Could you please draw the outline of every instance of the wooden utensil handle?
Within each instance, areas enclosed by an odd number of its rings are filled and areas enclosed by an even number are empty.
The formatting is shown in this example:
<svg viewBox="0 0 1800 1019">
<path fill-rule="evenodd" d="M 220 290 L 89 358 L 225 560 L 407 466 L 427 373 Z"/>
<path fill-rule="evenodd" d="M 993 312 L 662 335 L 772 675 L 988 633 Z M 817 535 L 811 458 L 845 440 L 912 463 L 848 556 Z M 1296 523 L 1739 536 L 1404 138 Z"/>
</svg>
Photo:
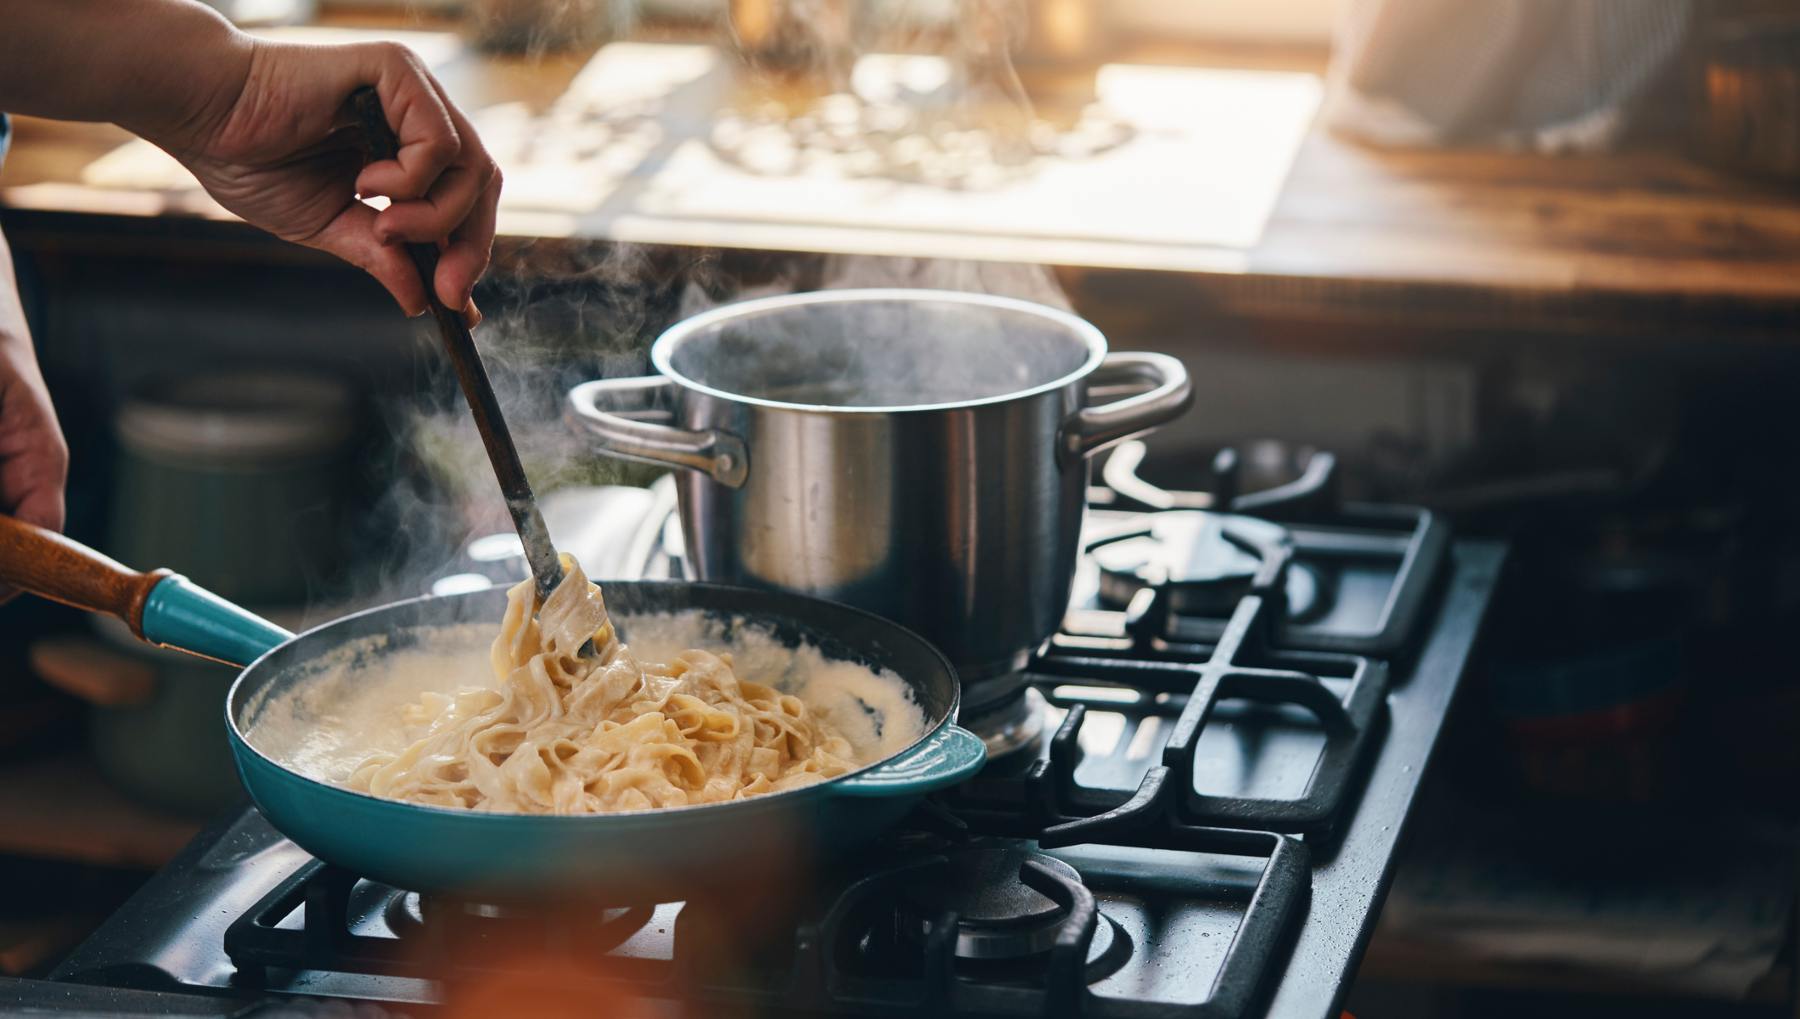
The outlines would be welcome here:
<svg viewBox="0 0 1800 1019">
<path fill-rule="evenodd" d="M 145 573 L 133 570 L 64 535 L 0 514 L 0 582 L 81 609 L 111 614 L 124 620 L 138 637 L 143 637 L 142 624 L 143 609 L 152 589 L 172 573 L 167 569 Z"/>
</svg>

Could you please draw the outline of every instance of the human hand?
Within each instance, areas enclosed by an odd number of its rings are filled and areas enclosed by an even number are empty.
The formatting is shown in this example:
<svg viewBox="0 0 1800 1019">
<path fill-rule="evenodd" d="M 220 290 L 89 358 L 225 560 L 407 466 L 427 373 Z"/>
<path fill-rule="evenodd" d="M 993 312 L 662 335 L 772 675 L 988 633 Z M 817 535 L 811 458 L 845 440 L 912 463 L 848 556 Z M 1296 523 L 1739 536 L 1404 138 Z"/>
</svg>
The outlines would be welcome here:
<svg viewBox="0 0 1800 1019">
<path fill-rule="evenodd" d="M 439 300 L 479 321 L 470 293 L 490 261 L 501 175 L 470 124 L 415 55 L 398 44 L 301 45 L 251 39 L 242 77 L 222 76 L 221 82 L 242 82 L 226 103 L 201 104 L 205 114 L 153 140 L 187 166 L 219 203 L 248 222 L 288 240 L 329 252 L 370 272 L 411 316 L 426 311 L 426 294 L 402 243 L 438 243 L 443 247 L 434 283 Z M 364 165 L 363 141 L 348 102 L 352 92 L 363 84 L 375 87 L 399 142 L 398 158 Z M 392 203 L 380 213 L 356 198 L 387 197 Z"/>
<path fill-rule="evenodd" d="M 60 532 L 64 523 L 64 489 L 68 460 L 67 448 L 34 353 L 13 274 L 10 255 L 4 239 L 0 237 L 0 512 Z M 1 600 L 13 592 L 0 592 Z"/>
</svg>

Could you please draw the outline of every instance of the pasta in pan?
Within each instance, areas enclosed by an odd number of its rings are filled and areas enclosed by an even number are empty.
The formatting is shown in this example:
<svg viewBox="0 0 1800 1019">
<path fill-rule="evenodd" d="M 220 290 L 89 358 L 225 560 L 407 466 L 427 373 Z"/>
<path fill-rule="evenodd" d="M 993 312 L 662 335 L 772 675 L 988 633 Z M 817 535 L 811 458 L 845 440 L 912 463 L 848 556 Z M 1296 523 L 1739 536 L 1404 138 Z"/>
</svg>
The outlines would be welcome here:
<svg viewBox="0 0 1800 1019">
<path fill-rule="evenodd" d="M 530 579 L 511 589 L 500 634 L 490 650 L 498 688 L 471 688 L 452 693 L 427 693 L 405 709 L 405 724 L 416 738 L 402 749 L 368 756 L 349 776 L 347 785 L 378 796 L 421 804 L 526 813 L 583 814 L 720 802 L 788 789 L 845 773 L 864 764 L 847 738 L 797 696 L 736 677 L 730 656 L 689 649 L 665 664 L 641 662 L 618 640 L 599 590 L 566 555 L 564 580 L 540 606 Z M 577 652 L 591 637 L 596 651 L 585 658 Z"/>
</svg>

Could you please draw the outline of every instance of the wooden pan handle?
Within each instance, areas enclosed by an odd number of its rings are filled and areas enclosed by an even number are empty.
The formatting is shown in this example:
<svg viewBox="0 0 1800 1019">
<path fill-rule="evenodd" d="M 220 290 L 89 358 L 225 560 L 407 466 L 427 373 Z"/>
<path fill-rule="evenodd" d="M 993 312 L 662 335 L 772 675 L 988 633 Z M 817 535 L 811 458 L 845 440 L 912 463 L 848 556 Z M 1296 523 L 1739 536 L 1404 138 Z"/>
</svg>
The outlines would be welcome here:
<svg viewBox="0 0 1800 1019">
<path fill-rule="evenodd" d="M 50 530 L 0 514 L 0 582 L 81 609 L 114 615 L 127 623 L 135 635 L 143 638 L 142 623 L 144 605 L 154 587 L 172 573 L 164 568 L 148 573 L 137 572 L 82 544 Z"/>
</svg>

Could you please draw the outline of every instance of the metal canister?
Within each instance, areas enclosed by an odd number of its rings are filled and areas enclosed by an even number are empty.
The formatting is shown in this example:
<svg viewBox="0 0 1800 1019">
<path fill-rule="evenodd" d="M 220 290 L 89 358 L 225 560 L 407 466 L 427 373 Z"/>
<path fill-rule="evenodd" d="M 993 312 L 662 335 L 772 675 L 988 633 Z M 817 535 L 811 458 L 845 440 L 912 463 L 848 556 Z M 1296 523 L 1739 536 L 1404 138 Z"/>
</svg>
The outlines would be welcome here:
<svg viewBox="0 0 1800 1019">
<path fill-rule="evenodd" d="M 260 605 L 288 605 L 305 601 L 341 557 L 338 529 L 343 508 L 346 448 L 352 429 L 352 397 L 345 385 L 331 378 L 295 372 L 244 371 L 210 374 L 170 381 L 139 392 L 122 406 L 114 421 L 118 445 L 117 480 L 109 523 L 108 544 L 127 563 L 171 563 L 196 582 L 228 598 Z"/>
</svg>

